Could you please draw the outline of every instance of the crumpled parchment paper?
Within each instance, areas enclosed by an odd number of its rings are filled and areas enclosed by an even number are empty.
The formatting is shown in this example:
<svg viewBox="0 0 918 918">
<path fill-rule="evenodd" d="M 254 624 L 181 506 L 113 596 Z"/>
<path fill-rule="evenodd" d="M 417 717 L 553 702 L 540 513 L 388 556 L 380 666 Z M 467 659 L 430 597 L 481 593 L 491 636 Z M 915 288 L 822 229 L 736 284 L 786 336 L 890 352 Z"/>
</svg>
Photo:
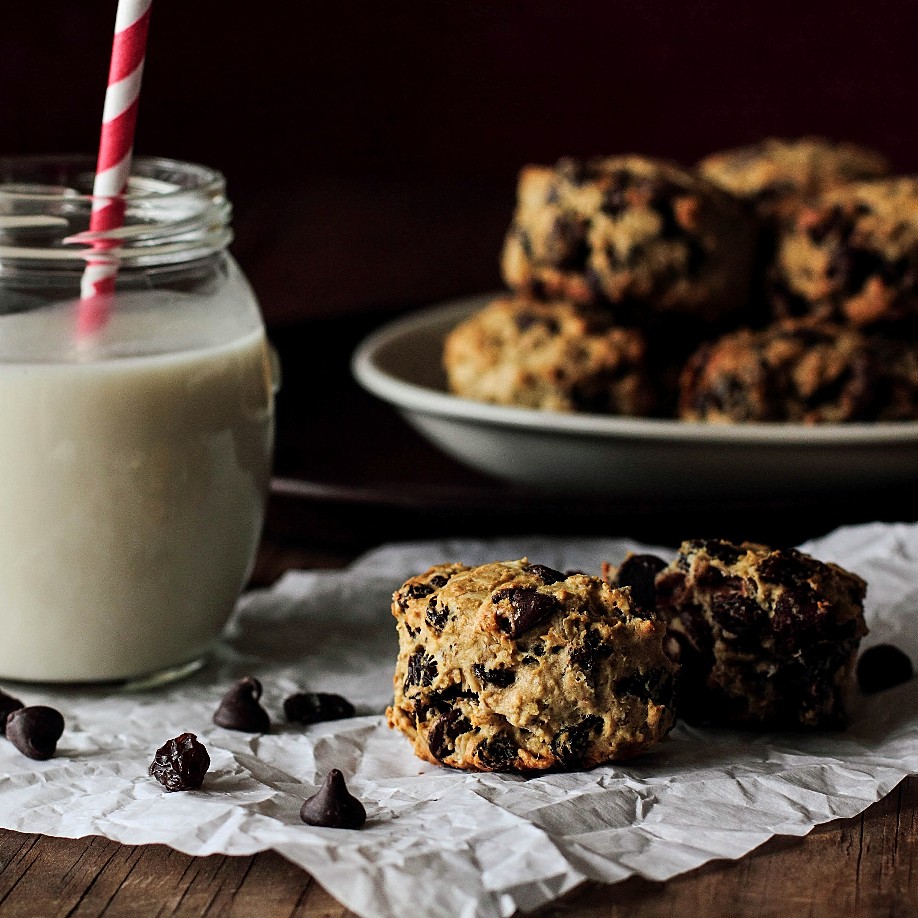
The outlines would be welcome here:
<svg viewBox="0 0 918 918">
<path fill-rule="evenodd" d="M 543 905 L 588 879 L 612 883 L 634 874 L 661 881 L 716 858 L 738 858 L 775 834 L 804 835 L 818 823 L 859 813 L 918 768 L 918 680 L 868 698 L 854 698 L 851 727 L 842 733 L 760 735 L 677 725 L 666 740 L 637 761 L 580 772 L 531 777 L 463 773 L 422 763 L 384 722 L 397 646 L 389 595 L 407 577 L 445 560 L 473 563 L 522 557 L 557 568 L 593 569 L 646 546 L 622 540 L 526 537 L 478 542 L 450 541 L 392 545 L 371 552 L 341 572 L 291 572 L 271 589 L 244 596 L 212 663 L 195 676 L 168 689 L 135 694 L 6 686 L 28 704 L 49 703 L 63 711 L 68 725 L 54 759 L 34 763 L 0 739 L 0 826 L 67 837 L 96 834 L 128 844 L 163 843 L 190 854 L 245 855 L 272 848 L 303 867 L 346 906 L 363 916 L 504 916 Z M 801 547 L 817 557 L 844 565 L 866 578 L 869 634 L 862 646 L 891 641 L 918 660 L 918 524 L 874 524 L 843 529 Z M 195 732 L 209 750 L 213 765 L 200 792 L 167 793 L 146 772 L 156 747 L 183 731 Z M 305 827 L 298 818 L 299 808 L 333 766 L 344 771 L 350 788 L 366 805 L 369 821 L 359 832 Z M 232 680 L 246 674 L 258 676 L 275 726 L 270 735 L 252 736 L 215 727 L 210 717 Z M 305 727 L 284 724 L 281 701 L 295 690 L 340 692 L 358 705 L 357 718 Z M 651 549 L 669 558 L 673 549 Z"/>
</svg>

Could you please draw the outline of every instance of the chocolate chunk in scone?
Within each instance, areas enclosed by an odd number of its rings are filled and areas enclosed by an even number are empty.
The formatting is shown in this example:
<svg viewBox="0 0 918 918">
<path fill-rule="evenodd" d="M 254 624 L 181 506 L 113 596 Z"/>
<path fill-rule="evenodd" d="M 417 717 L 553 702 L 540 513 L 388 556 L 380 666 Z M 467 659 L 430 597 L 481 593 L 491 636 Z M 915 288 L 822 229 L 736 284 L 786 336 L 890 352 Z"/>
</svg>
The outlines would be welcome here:
<svg viewBox="0 0 918 918">
<path fill-rule="evenodd" d="M 853 328 L 813 319 L 780 321 L 762 330 L 742 329 L 701 345 L 685 364 L 680 379 L 679 414 L 683 419 L 722 422 L 786 421 L 812 423 L 908 419 L 918 417 L 918 344 L 868 335 Z"/>
<path fill-rule="evenodd" d="M 861 578 L 833 564 L 821 562 L 794 549 L 774 550 L 761 545 L 712 539 L 683 542 L 677 558 L 656 576 L 657 609 L 679 646 L 678 714 L 690 722 L 723 724 L 757 728 L 842 727 L 846 720 L 844 698 L 849 686 L 860 638 L 867 633 L 862 608 L 866 585 Z"/>
<path fill-rule="evenodd" d="M 661 649 L 665 628 L 658 620 L 633 610 L 628 593 L 582 573 L 567 574 L 523 560 L 473 566 L 441 565 L 407 581 L 392 597 L 401 648 L 394 678 L 394 702 L 387 712 L 389 724 L 406 735 L 418 756 L 429 761 L 469 770 L 522 772 L 555 768 L 584 768 L 637 755 L 662 738 L 673 724 L 672 692 L 676 666 Z"/>
<path fill-rule="evenodd" d="M 527 166 L 520 173 L 514 218 L 505 240 L 501 261 L 504 279 L 515 292 L 540 299 L 558 299 L 610 309 L 620 323 L 643 325 L 658 315 L 682 315 L 708 322 L 742 309 L 748 296 L 755 230 L 751 216 L 736 198 L 694 173 L 667 161 L 628 155 L 584 160 L 564 158 L 553 167 Z"/>
</svg>

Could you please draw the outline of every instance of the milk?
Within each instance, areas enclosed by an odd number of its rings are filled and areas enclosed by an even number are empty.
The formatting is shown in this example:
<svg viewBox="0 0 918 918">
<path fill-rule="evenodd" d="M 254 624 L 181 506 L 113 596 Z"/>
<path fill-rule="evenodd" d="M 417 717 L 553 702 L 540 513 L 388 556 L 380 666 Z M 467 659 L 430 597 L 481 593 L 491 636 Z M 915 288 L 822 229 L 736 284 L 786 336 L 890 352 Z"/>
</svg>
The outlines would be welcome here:
<svg viewBox="0 0 918 918">
<path fill-rule="evenodd" d="M 51 681 L 96 681 L 134 678 L 199 658 L 220 632 L 251 569 L 264 512 L 273 433 L 272 386 L 268 348 L 254 301 L 243 281 L 238 298 L 228 300 L 225 285 L 211 297 L 158 290 L 120 294 L 110 323 L 94 338 L 80 341 L 74 334 L 76 304 L 67 302 L 0 316 L 0 678 Z"/>
</svg>

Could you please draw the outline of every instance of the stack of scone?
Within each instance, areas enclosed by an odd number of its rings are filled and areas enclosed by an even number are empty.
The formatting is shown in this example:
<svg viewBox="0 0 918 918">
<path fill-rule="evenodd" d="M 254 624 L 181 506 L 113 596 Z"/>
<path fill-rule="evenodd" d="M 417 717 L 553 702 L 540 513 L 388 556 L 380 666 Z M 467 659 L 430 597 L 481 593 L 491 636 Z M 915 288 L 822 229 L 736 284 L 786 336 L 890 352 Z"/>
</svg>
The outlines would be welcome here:
<svg viewBox="0 0 918 918">
<path fill-rule="evenodd" d="M 533 408 L 732 422 L 901 420 L 918 416 L 918 178 L 887 178 L 888 166 L 880 154 L 855 146 L 810 138 L 794 141 L 773 141 L 708 156 L 694 169 L 635 155 L 585 160 L 563 159 L 553 167 L 527 166 L 520 173 L 517 206 L 501 255 L 502 274 L 511 291 L 455 328 L 445 343 L 444 362 L 451 391 L 463 397 Z"/>
</svg>

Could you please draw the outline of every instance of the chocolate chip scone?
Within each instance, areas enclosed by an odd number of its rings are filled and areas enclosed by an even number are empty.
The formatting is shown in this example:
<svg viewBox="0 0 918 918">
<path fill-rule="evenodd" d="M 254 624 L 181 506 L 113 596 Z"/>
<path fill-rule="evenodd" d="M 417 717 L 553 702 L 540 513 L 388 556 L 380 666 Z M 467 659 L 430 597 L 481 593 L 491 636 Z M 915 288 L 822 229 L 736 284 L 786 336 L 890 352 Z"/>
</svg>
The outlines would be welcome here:
<svg viewBox="0 0 918 918">
<path fill-rule="evenodd" d="M 443 360 L 450 390 L 460 396 L 481 401 L 560 411 L 583 411 L 629 415 L 649 414 L 654 408 L 654 395 L 647 375 L 645 335 L 641 330 L 616 326 L 609 315 L 563 302 L 544 303 L 524 298 L 499 298 L 456 327 L 445 340 Z"/>
<path fill-rule="evenodd" d="M 797 139 L 769 138 L 757 144 L 713 153 L 700 161 L 696 167 L 706 178 L 750 203 L 758 215 L 767 220 L 787 218 L 796 213 L 808 199 L 830 189 L 850 182 L 883 177 L 889 173 L 889 163 L 876 151 L 847 142 L 834 142 L 820 137 L 805 137 Z"/>
<path fill-rule="evenodd" d="M 675 560 L 655 576 L 657 612 L 669 623 L 669 634 L 679 645 L 678 714 L 690 722 L 725 724 L 757 728 L 840 727 L 847 721 L 844 703 L 860 639 L 867 631 L 861 609 L 867 585 L 861 578 L 833 564 L 821 562 L 794 549 L 774 550 L 752 543 L 737 544 L 717 539 L 684 541 Z"/>
<path fill-rule="evenodd" d="M 794 422 L 813 423 L 912 419 L 918 417 L 918 344 L 869 336 L 853 328 L 811 320 L 788 319 L 761 330 L 742 329 L 701 345 L 687 362 L 680 377 L 679 414 L 682 419 L 718 422 Z"/>
<path fill-rule="evenodd" d="M 775 266 L 776 315 L 815 315 L 862 327 L 918 322 L 918 177 L 903 177 L 853 184 L 828 192 L 799 212 L 793 222 L 781 232 Z"/>
<path fill-rule="evenodd" d="M 600 579 L 577 573 L 569 575 L 523 560 L 477 566 L 439 565 L 408 581 L 394 593 L 392 608 L 401 644 L 394 680 L 394 703 L 387 711 L 389 724 L 406 735 L 419 758 L 461 769 L 520 772 L 558 768 L 584 768 L 637 755 L 664 736 L 673 723 L 672 690 L 675 666 L 661 648 L 665 627 L 651 615 L 632 608 L 627 591 L 613 590 Z"/>
<path fill-rule="evenodd" d="M 527 165 L 520 174 L 515 215 L 505 241 L 501 260 L 504 279 L 513 290 L 542 299 L 566 299 L 576 303 L 612 308 L 620 322 L 644 324 L 656 315 L 682 314 L 703 320 L 715 319 L 742 308 L 747 298 L 755 229 L 741 204 L 732 196 L 689 171 L 668 162 L 631 155 L 583 160 L 564 158 L 553 168 Z"/>
</svg>

